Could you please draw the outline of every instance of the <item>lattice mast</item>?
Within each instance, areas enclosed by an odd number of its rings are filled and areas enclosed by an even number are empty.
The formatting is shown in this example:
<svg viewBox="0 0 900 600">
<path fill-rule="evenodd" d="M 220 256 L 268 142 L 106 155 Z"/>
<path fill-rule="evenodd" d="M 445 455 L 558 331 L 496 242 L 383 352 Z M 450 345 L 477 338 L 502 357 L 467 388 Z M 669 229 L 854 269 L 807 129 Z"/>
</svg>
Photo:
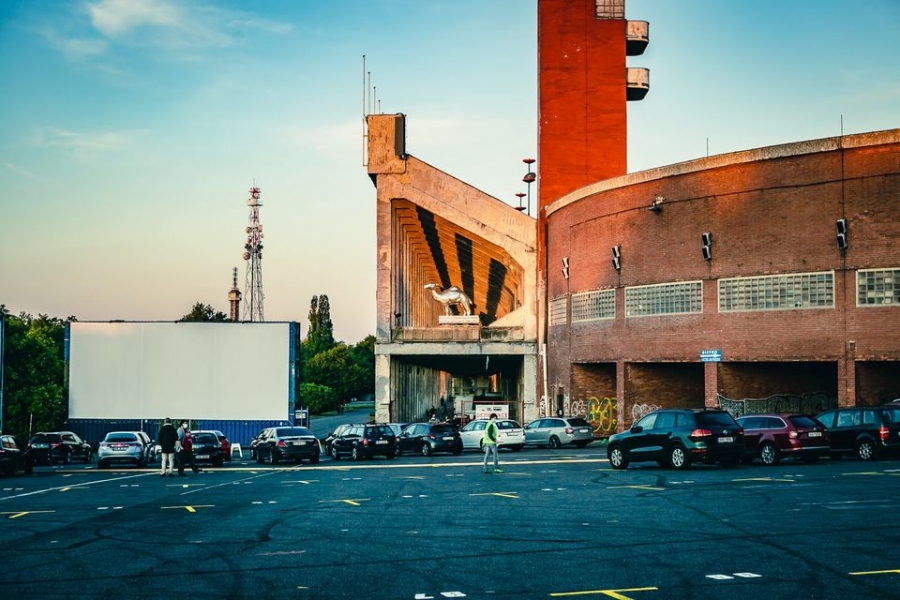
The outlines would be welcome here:
<svg viewBox="0 0 900 600">
<path fill-rule="evenodd" d="M 246 203 L 250 207 L 249 224 L 246 229 L 247 240 L 243 257 L 247 264 L 246 270 L 243 321 L 258 322 L 264 322 L 264 299 L 262 275 L 262 248 L 263 228 L 259 221 L 259 208 L 263 205 L 260 201 L 260 189 L 254 186 L 250 190 L 250 197 Z"/>
</svg>

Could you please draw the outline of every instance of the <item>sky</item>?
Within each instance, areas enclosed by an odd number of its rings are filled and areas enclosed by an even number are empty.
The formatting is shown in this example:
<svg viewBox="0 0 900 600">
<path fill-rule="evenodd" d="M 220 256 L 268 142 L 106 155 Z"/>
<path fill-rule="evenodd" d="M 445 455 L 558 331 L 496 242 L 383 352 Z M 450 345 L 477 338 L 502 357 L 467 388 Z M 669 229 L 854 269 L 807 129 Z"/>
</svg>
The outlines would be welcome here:
<svg viewBox="0 0 900 600">
<path fill-rule="evenodd" d="M 93 321 L 175 321 L 199 302 L 227 314 L 234 267 L 243 291 L 246 265 L 242 258 L 250 187 L 259 186 L 262 200 L 264 309 L 266 321 L 299 321 L 305 336 L 312 296 L 328 295 L 336 339 L 352 345 L 375 332 L 376 233 L 375 189 L 364 168 L 363 114 L 407 114 L 407 152 L 515 207 L 525 187 L 523 158 L 537 158 L 537 0 L 0 0 L 0 77 L 6 83 L 0 96 L 0 302 L 9 312 Z M 813 139 L 900 127 L 900 3 L 895 0 L 627 0 L 626 18 L 650 22 L 650 44 L 642 56 L 628 58 L 628 66 L 650 69 L 650 91 L 643 101 L 628 104 L 628 171 L 635 172 L 711 155 Z"/>
</svg>

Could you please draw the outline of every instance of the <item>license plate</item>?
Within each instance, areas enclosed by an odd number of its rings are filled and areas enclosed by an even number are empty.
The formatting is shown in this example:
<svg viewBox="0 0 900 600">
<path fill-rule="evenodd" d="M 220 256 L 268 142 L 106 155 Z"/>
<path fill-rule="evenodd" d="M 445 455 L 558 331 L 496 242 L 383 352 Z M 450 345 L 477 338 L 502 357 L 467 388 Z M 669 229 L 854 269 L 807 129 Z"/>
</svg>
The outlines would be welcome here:
<svg viewBox="0 0 900 600">
<path fill-rule="evenodd" d="M 378 440 L 374 443 L 376 443 L 376 445 L 383 445 L 388 443 L 388 441 L 386 440 Z"/>
<path fill-rule="evenodd" d="M 446 436 L 442 438 L 444 439 L 442 440 L 447 441 L 453 441 L 454 438 L 451 436 Z"/>
<path fill-rule="evenodd" d="M 584 434 L 589 432 L 589 430 L 585 428 L 581 428 L 583 429 L 579 429 L 579 433 L 580 433 Z"/>
<path fill-rule="evenodd" d="M 209 455 L 197 455 L 196 459 L 209 459 Z"/>
<path fill-rule="evenodd" d="M 735 440 L 734 439 L 733 437 L 719 437 L 718 440 L 719 443 L 731 443 Z"/>
<path fill-rule="evenodd" d="M 809 432 L 808 435 L 810 437 L 821 437 L 822 433 L 820 432 L 815 431 L 813 432 Z"/>
</svg>

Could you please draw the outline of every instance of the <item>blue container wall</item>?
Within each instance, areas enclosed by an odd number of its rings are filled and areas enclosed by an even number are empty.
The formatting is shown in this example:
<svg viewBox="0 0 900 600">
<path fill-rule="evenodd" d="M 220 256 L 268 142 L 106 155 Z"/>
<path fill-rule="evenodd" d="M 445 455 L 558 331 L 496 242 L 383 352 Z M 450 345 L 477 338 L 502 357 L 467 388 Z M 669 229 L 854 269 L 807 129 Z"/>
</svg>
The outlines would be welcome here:
<svg viewBox="0 0 900 600">
<path fill-rule="evenodd" d="M 145 431 L 151 439 L 156 440 L 159 427 L 163 424 L 161 420 L 115 420 L 93 419 L 70 419 L 67 423 L 65 429 L 74 432 L 95 447 L 102 441 L 107 433 L 114 431 Z M 191 422 L 192 428 L 196 430 L 215 430 L 222 431 L 230 442 L 239 443 L 245 448 L 249 448 L 251 440 L 263 429 L 269 427 L 291 425 L 289 420 L 255 420 L 251 421 L 219 420 L 196 420 Z M 176 425 L 181 420 L 173 420 Z"/>
</svg>

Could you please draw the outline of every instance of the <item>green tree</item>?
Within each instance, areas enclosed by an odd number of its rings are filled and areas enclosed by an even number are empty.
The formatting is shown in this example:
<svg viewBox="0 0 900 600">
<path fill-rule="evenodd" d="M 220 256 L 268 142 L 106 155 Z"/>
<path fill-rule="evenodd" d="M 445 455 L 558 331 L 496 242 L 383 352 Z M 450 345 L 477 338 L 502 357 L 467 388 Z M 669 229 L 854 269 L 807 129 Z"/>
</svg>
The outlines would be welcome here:
<svg viewBox="0 0 900 600">
<path fill-rule="evenodd" d="M 359 383 L 359 388 L 355 391 L 353 395 L 359 398 L 374 396 L 375 388 L 375 354 L 374 350 L 375 342 L 375 336 L 369 335 L 355 345 L 350 347 L 350 355 L 351 359 L 355 365 L 359 366 L 362 371 Z"/>
<path fill-rule="evenodd" d="M 333 390 L 327 386 L 320 385 L 312 383 L 302 383 L 299 388 L 299 406 L 308 408 L 311 414 L 319 414 L 332 410 L 336 405 L 335 395 Z"/>
<path fill-rule="evenodd" d="M 311 356 L 330 349 L 336 344 L 333 334 L 333 325 L 330 314 L 330 305 L 327 294 L 318 296 L 313 296 L 311 300 L 309 316 L 309 328 L 307 338 L 309 341 Z"/>
<path fill-rule="evenodd" d="M 228 321 L 228 316 L 224 313 L 216 310 L 209 304 L 205 305 L 197 301 L 189 313 L 179 320 L 183 322 L 223 322 Z"/>
<path fill-rule="evenodd" d="M 23 312 L 18 317 L 6 314 L 4 331 L 5 343 L 4 349 L 3 430 L 24 441 L 33 431 L 61 429 L 67 417 L 67 395 L 65 385 L 64 343 L 65 331 L 65 322 L 60 319 L 41 315 L 36 318 Z"/>
<path fill-rule="evenodd" d="M 316 354 L 306 364 L 307 382 L 327 386 L 335 392 L 334 404 L 330 409 L 336 409 L 339 403 L 344 403 L 350 400 L 363 385 L 364 369 L 352 361 L 350 350 L 344 343 L 339 343 L 330 349 Z"/>
</svg>

